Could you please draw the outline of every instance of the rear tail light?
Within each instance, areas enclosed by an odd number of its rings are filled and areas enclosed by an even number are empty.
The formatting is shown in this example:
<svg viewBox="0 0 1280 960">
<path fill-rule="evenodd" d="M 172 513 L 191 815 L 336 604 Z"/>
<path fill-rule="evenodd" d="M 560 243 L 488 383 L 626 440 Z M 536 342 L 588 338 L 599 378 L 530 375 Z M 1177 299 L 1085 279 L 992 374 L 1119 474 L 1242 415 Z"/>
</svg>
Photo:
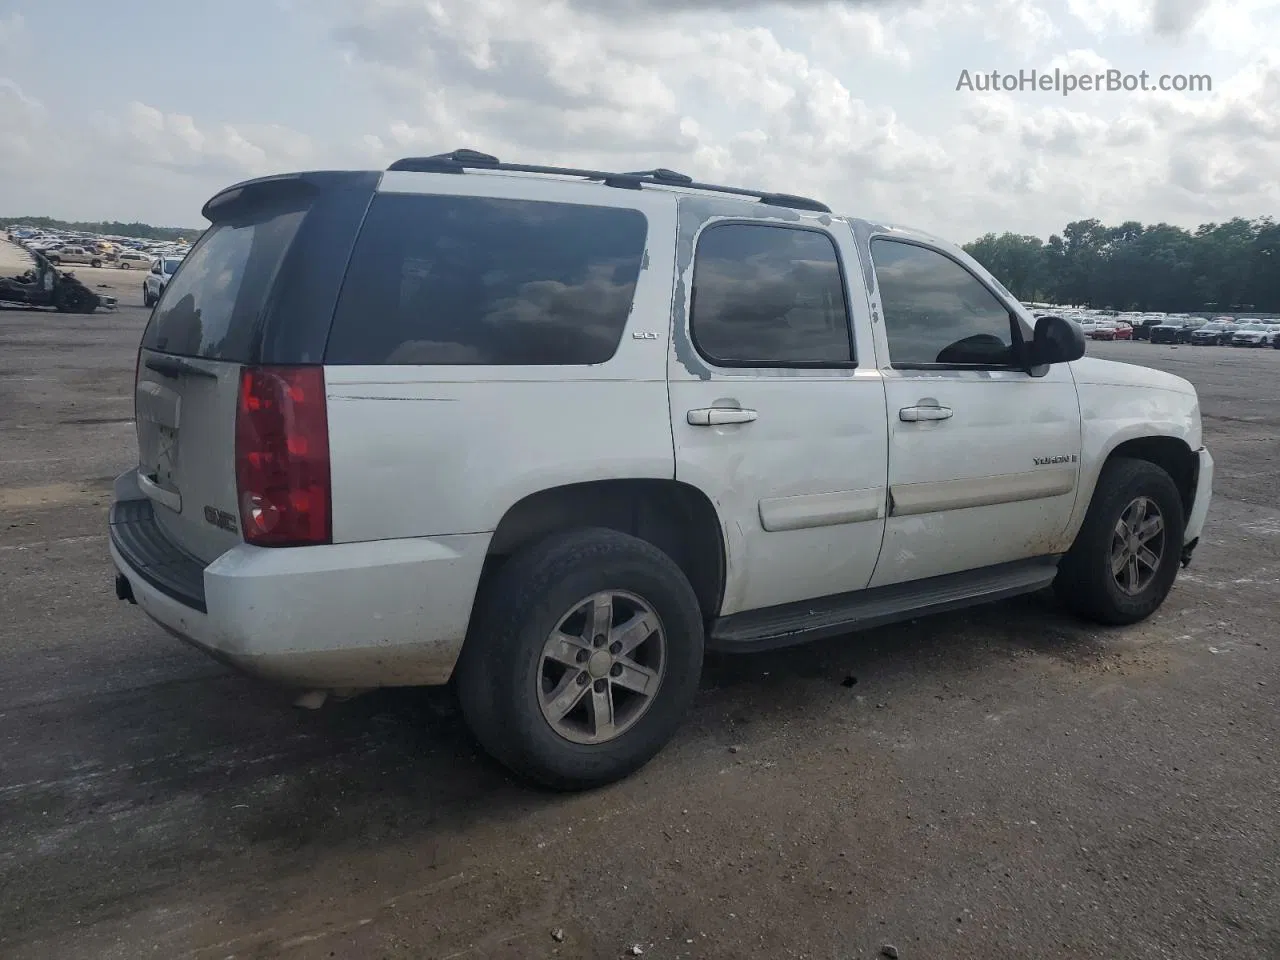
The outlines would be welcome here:
<svg viewBox="0 0 1280 960">
<path fill-rule="evenodd" d="M 249 367 L 242 369 L 235 427 L 236 475 L 242 532 L 247 543 L 261 546 L 298 546 L 330 543 L 332 538 L 330 471 L 327 414 L 323 367 Z"/>
</svg>

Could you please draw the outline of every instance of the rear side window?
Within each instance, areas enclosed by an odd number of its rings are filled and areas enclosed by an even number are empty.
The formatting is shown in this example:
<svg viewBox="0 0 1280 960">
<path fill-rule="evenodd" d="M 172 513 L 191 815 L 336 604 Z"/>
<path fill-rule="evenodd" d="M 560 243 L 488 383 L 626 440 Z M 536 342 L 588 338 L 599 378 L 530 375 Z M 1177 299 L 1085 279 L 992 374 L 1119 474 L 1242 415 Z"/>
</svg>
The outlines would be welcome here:
<svg viewBox="0 0 1280 960">
<path fill-rule="evenodd" d="M 324 362 L 331 364 L 492 365 L 599 364 L 615 354 L 629 314 L 645 251 L 647 220 L 638 210 L 536 201 L 447 196 L 382 194 L 374 199 L 355 247 L 334 318 Z"/>
<path fill-rule="evenodd" d="M 836 248 L 830 236 L 819 231 L 767 225 L 730 223 L 708 226 L 699 239 L 695 258 L 690 328 L 696 348 L 711 361 L 731 366 L 849 365 L 853 355 L 843 282 Z"/>
<path fill-rule="evenodd" d="M 260 318 L 270 287 L 305 215 L 306 209 L 265 210 L 253 219 L 215 224 L 204 234 L 169 281 L 143 337 L 143 348 L 184 356 L 238 362 L 249 362 Z"/>
</svg>

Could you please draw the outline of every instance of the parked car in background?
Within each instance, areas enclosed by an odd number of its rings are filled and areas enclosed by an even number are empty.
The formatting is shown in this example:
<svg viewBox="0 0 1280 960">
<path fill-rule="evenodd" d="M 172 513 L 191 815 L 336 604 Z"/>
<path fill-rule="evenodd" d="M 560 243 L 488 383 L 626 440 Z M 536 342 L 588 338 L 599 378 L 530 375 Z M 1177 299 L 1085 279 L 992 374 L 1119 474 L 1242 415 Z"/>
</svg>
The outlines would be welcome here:
<svg viewBox="0 0 1280 960">
<path fill-rule="evenodd" d="M 125 250 L 118 255 L 117 262 L 118 269 L 146 269 L 151 261 L 151 258 L 142 253 L 132 250 Z"/>
<path fill-rule="evenodd" d="M 155 260 L 148 276 L 144 279 L 143 290 L 144 306 L 150 307 L 156 304 L 168 283 L 182 262 L 182 257 L 163 257 Z"/>
<path fill-rule="evenodd" d="M 1113 340 L 1132 341 L 1134 332 L 1132 327 L 1128 322 L 1122 321 L 1110 321 L 1114 332 Z"/>
<path fill-rule="evenodd" d="M 1149 341 L 1154 344 L 1161 343 L 1176 344 L 1189 343 L 1192 333 L 1202 325 L 1189 320 L 1167 318 L 1149 328 Z"/>
<path fill-rule="evenodd" d="M 1134 339 L 1141 340 L 1150 340 L 1150 332 L 1153 327 L 1163 322 L 1166 318 L 1161 315 L 1151 315 L 1147 314 L 1134 318 L 1132 322 L 1134 334 Z"/>
<path fill-rule="evenodd" d="M 1190 342 L 1194 345 L 1210 345 L 1219 346 L 1229 344 L 1237 326 L 1232 322 L 1214 320 L 1193 331 Z"/>
<path fill-rule="evenodd" d="M 1277 328 L 1255 321 L 1239 324 L 1231 337 L 1231 345 L 1237 347 L 1262 347 L 1271 346 Z"/>
<path fill-rule="evenodd" d="M 47 251 L 45 255 L 51 264 L 60 265 L 65 263 L 72 264 L 83 264 L 95 267 L 101 267 L 103 263 L 103 256 L 95 250 L 79 246 L 68 245 Z"/>
<path fill-rule="evenodd" d="M 1115 339 L 1115 327 L 1110 321 L 1104 320 L 1094 320 L 1090 322 L 1090 328 L 1087 335 L 1090 339 L 1104 341 L 1111 341 Z"/>
</svg>

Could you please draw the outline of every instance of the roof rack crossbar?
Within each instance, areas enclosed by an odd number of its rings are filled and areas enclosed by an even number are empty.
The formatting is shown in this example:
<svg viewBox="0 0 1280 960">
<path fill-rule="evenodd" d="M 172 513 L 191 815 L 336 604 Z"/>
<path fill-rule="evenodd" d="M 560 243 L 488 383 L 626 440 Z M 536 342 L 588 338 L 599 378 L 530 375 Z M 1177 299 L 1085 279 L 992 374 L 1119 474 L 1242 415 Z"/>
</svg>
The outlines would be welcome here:
<svg viewBox="0 0 1280 960">
<path fill-rule="evenodd" d="M 467 149 L 461 149 L 449 153 L 420 157 L 408 157 L 397 160 L 388 167 L 388 171 L 463 173 L 469 169 L 480 169 L 574 177 L 602 183 L 607 186 L 628 189 L 638 189 L 644 184 L 667 186 L 753 198 L 764 204 L 827 213 L 832 212 L 828 206 L 816 200 L 800 196 L 698 182 L 687 175 L 663 168 L 652 170 L 620 173 L 587 169 L 501 162 L 496 157 Z"/>
</svg>

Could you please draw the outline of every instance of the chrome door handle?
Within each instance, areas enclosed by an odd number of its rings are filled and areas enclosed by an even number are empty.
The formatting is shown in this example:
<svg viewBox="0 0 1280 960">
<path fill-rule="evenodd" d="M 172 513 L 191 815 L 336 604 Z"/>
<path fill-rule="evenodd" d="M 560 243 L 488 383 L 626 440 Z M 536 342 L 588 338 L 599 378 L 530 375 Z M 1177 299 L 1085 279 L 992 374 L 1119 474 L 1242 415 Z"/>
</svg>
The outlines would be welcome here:
<svg viewBox="0 0 1280 960">
<path fill-rule="evenodd" d="M 934 398 L 924 398 L 914 406 L 904 407 L 899 412 L 900 420 L 905 422 L 938 421 L 948 419 L 953 416 L 953 411 L 950 407 L 942 406 Z"/>
<path fill-rule="evenodd" d="M 687 416 L 687 421 L 690 425 L 699 426 L 710 426 L 726 424 L 738 424 L 756 421 L 758 415 L 756 410 L 733 407 L 709 407 L 689 410 Z"/>
</svg>

